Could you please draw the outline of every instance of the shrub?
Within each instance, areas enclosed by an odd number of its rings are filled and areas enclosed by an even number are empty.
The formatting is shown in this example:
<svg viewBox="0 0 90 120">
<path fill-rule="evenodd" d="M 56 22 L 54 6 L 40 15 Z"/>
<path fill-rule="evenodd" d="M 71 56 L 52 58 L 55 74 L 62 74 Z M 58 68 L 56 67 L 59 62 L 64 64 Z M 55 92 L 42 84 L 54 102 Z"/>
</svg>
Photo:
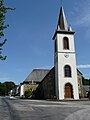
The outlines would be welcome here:
<svg viewBox="0 0 90 120">
<path fill-rule="evenodd" d="M 32 93 L 33 93 L 32 89 L 29 89 L 25 91 L 25 98 L 31 98 L 32 97 Z"/>
</svg>

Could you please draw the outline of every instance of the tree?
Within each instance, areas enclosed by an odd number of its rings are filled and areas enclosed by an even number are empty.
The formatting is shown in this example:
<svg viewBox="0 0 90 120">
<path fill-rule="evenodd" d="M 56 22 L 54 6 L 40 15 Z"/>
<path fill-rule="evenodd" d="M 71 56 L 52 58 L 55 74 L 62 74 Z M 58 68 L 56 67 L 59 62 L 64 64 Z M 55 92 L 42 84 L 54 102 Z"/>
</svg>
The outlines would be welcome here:
<svg viewBox="0 0 90 120">
<path fill-rule="evenodd" d="M 7 84 L 4 83 L 0 84 L 0 94 L 1 96 L 5 96 L 6 94 L 6 85 Z"/>
<path fill-rule="evenodd" d="M 4 0 L 0 0 L 0 40 L 3 36 L 4 38 L 4 29 L 5 29 L 10 25 L 7 25 L 5 24 L 6 14 L 8 10 L 15 10 L 13 8 L 9 8 L 4 6 Z M 3 40 L 3 42 L 0 42 L 0 60 L 5 60 L 6 58 L 7 57 L 2 55 L 2 51 L 3 49 L 2 48 L 5 43 L 6 43 L 7 39 Z"/>
<path fill-rule="evenodd" d="M 83 85 L 90 85 L 90 79 L 85 79 L 83 76 L 82 81 Z"/>
<path fill-rule="evenodd" d="M 11 91 L 14 87 L 15 89 L 15 83 L 13 82 L 3 82 L 5 83 L 1 83 L 0 86 L 0 95 L 2 96 L 9 95 L 10 89 Z"/>
<path fill-rule="evenodd" d="M 6 87 L 6 95 L 9 95 L 10 90 L 11 90 L 15 87 L 15 83 L 13 82 L 6 82 L 4 83 Z"/>
</svg>

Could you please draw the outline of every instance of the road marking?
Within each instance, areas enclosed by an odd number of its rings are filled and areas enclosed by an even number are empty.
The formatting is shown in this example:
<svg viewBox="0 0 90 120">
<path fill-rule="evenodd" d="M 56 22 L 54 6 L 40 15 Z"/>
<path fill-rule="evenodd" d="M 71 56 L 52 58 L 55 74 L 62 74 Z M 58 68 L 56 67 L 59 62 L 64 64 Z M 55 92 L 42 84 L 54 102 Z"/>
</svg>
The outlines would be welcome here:
<svg viewBox="0 0 90 120">
<path fill-rule="evenodd" d="M 76 104 L 72 105 L 74 104 L 70 105 L 71 104 L 67 105 L 47 105 L 39 104 L 37 105 L 33 104 L 29 104 L 29 106 L 34 107 L 72 107 L 85 108 L 89 108 L 90 110 L 90 106 L 88 105 L 84 105 Z"/>
<path fill-rule="evenodd" d="M 90 120 L 90 109 L 82 109 L 84 110 L 80 110 L 71 114 L 65 119 L 63 120 Z"/>
<path fill-rule="evenodd" d="M 16 110 L 21 111 L 34 111 L 33 107 L 32 106 L 28 106 L 15 104 L 13 105 Z"/>
</svg>

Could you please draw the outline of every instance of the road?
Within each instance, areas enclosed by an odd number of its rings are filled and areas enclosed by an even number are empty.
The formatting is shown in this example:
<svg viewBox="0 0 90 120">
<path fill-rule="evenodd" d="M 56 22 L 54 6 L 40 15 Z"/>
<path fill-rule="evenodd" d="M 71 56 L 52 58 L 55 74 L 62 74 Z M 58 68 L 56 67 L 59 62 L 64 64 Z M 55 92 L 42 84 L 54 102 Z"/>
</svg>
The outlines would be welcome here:
<svg viewBox="0 0 90 120">
<path fill-rule="evenodd" d="M 58 101 L 60 102 L 54 101 L 37 100 L 29 100 L 15 99 L 13 98 L 11 99 L 7 97 L 0 97 L 0 120 L 90 120 L 90 101 Z"/>
</svg>

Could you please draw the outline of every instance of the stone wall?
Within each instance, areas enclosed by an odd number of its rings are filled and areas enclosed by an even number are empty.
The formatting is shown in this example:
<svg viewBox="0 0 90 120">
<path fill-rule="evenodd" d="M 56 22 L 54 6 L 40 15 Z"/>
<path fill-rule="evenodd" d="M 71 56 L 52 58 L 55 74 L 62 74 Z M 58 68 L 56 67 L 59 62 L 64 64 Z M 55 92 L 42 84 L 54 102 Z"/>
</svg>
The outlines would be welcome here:
<svg viewBox="0 0 90 120">
<path fill-rule="evenodd" d="M 78 83 L 79 96 L 79 97 L 83 97 L 82 84 L 82 72 L 81 74 L 79 70 L 77 70 Z"/>
<path fill-rule="evenodd" d="M 36 89 L 38 85 L 39 84 L 32 84 L 24 83 L 24 92 L 28 90 L 28 89 L 32 89 L 32 91 L 36 90 Z"/>
<path fill-rule="evenodd" d="M 42 99 L 50 99 L 54 97 L 55 95 L 55 68 L 53 67 L 45 77 L 41 82 L 37 88 L 35 93 L 35 97 L 39 99 L 39 98 Z"/>
</svg>

